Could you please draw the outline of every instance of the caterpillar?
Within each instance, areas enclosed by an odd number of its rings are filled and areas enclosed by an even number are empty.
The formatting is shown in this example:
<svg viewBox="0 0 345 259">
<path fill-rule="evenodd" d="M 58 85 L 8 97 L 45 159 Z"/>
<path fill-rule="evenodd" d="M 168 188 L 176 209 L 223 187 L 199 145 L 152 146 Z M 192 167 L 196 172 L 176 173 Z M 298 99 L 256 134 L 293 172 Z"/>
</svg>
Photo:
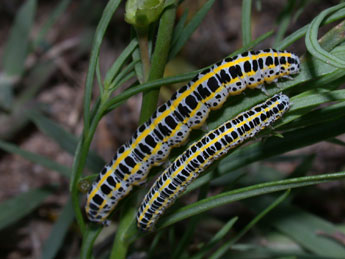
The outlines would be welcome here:
<svg viewBox="0 0 345 259">
<path fill-rule="evenodd" d="M 157 109 L 149 120 L 138 128 L 130 140 L 119 148 L 111 161 L 105 166 L 96 179 L 87 195 L 85 210 L 89 220 L 93 222 L 108 224 L 106 219 L 113 210 L 120 199 L 127 195 L 135 185 L 139 185 L 145 182 L 148 172 L 152 166 L 161 164 L 168 155 L 171 149 L 182 144 L 188 136 L 191 129 L 199 127 L 206 119 L 210 111 L 219 108 L 230 95 L 238 95 L 247 87 L 252 89 L 256 88 L 264 90 L 263 83 L 277 82 L 278 78 L 290 78 L 290 75 L 297 74 L 300 70 L 300 62 L 298 56 L 288 51 L 278 51 L 271 49 L 256 51 L 250 51 L 231 58 L 226 58 L 201 72 L 195 78 L 172 95 L 171 99 Z"/>
<path fill-rule="evenodd" d="M 139 208 L 137 215 L 137 226 L 144 231 L 152 230 L 152 229 L 159 218 L 170 205 L 172 205 L 179 195 L 184 192 L 188 185 L 215 160 L 223 156 L 229 151 L 255 135 L 263 129 L 277 120 L 289 109 L 289 99 L 286 95 L 278 94 L 262 103 L 255 106 L 249 110 L 240 114 L 233 119 L 226 122 L 214 130 L 210 132 L 193 144 L 170 165 L 155 182 L 144 198 Z"/>
</svg>

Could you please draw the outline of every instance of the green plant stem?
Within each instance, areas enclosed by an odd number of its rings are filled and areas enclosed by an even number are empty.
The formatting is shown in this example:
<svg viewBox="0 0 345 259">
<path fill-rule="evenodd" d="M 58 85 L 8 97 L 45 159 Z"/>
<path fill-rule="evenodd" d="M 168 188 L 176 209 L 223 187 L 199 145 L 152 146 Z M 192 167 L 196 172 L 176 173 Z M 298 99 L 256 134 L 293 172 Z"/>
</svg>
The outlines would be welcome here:
<svg viewBox="0 0 345 259">
<path fill-rule="evenodd" d="M 74 210 L 76 215 L 76 219 L 79 225 L 81 232 L 84 233 L 85 231 L 85 224 L 82 213 L 80 208 L 78 190 L 78 182 L 81 177 L 88 153 L 89 148 L 98 124 L 106 108 L 105 103 L 108 98 L 110 94 L 109 92 L 105 92 L 101 99 L 100 106 L 91 122 L 89 130 L 88 131 L 85 127 L 82 135 L 77 147 L 76 151 L 76 155 L 73 163 L 72 170 L 73 173 L 71 177 L 70 190 L 72 198 L 72 202 Z"/>
<path fill-rule="evenodd" d="M 150 60 L 149 53 L 148 34 L 148 29 L 146 28 L 136 28 L 137 35 L 138 39 L 140 53 L 141 61 L 143 69 L 144 78 L 140 79 L 139 77 L 139 81 L 144 81 L 139 83 L 147 82 L 148 76 L 150 69 Z"/>
<path fill-rule="evenodd" d="M 163 77 L 165 66 L 166 65 L 170 47 L 170 43 L 172 36 L 175 19 L 176 7 L 175 5 L 172 5 L 166 9 L 162 15 L 157 36 L 156 46 L 153 54 L 152 61 L 152 66 L 148 77 L 148 81 L 156 80 Z M 159 95 L 159 88 L 143 92 L 143 98 L 140 119 L 139 123 L 141 124 L 147 120 L 155 110 Z M 145 69 L 144 72 L 145 75 Z"/>
</svg>

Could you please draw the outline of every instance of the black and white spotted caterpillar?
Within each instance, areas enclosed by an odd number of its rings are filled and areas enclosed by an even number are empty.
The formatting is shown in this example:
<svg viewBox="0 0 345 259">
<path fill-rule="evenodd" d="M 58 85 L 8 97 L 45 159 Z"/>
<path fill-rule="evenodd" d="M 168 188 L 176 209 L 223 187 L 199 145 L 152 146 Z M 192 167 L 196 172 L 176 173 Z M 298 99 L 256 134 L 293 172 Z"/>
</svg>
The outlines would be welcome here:
<svg viewBox="0 0 345 259">
<path fill-rule="evenodd" d="M 264 83 L 276 82 L 280 78 L 289 78 L 300 71 L 300 62 L 298 56 L 288 51 L 278 51 L 271 49 L 257 51 L 250 51 L 231 58 L 227 58 L 200 73 L 190 82 L 175 93 L 169 101 L 159 107 L 148 121 L 139 127 L 130 140 L 119 148 L 111 162 L 107 164 L 96 179 L 87 195 L 87 200 L 85 209 L 89 220 L 100 223 L 105 221 L 120 199 L 127 195 L 135 185 L 139 185 L 144 182 L 151 167 L 160 164 L 168 155 L 172 147 L 181 145 L 188 136 L 191 129 L 199 127 L 206 119 L 210 111 L 219 108 L 230 95 L 238 95 L 248 87 L 252 89 L 257 88 L 262 88 Z"/>
<path fill-rule="evenodd" d="M 144 231 L 151 230 L 159 218 L 170 205 L 172 205 L 179 195 L 184 192 L 188 185 L 196 178 L 213 162 L 224 155 L 230 150 L 238 146 L 245 141 L 254 136 L 263 129 L 277 120 L 289 109 L 289 99 L 286 95 L 278 94 L 264 102 L 239 115 L 233 119 L 228 121 L 209 133 L 193 144 L 170 165 L 155 182 L 145 197 L 138 211 L 137 218 L 137 226 Z"/>
</svg>

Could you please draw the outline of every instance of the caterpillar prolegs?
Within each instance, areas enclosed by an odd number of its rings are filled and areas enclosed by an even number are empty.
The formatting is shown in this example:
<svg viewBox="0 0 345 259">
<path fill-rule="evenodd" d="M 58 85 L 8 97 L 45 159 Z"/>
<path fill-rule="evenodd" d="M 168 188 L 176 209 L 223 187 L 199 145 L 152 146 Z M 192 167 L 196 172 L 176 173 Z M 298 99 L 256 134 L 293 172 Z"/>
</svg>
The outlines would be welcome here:
<svg viewBox="0 0 345 259">
<path fill-rule="evenodd" d="M 289 78 L 290 75 L 298 73 L 300 69 L 300 62 L 298 56 L 288 51 L 278 51 L 271 49 L 256 51 L 250 51 L 231 58 L 227 58 L 200 73 L 191 81 L 176 92 L 171 99 L 157 109 L 149 120 L 138 128 L 131 139 L 119 148 L 111 161 L 102 170 L 93 184 L 87 196 L 87 200 L 85 209 L 89 220 L 100 223 L 104 221 L 115 207 L 119 200 L 129 193 L 133 186 L 138 185 L 144 182 L 151 167 L 160 164 L 168 155 L 172 147 L 180 145 L 188 136 L 191 129 L 199 127 L 206 119 L 210 111 L 219 108 L 230 95 L 238 95 L 247 88 L 262 88 L 263 84 L 275 82 L 280 78 Z"/>
<path fill-rule="evenodd" d="M 210 132 L 192 145 L 173 162 L 162 174 L 155 182 L 145 197 L 138 211 L 137 218 L 137 226 L 144 231 L 151 230 L 159 218 L 170 205 L 172 205 L 177 198 L 187 187 L 202 172 L 214 161 L 224 155 L 230 150 L 238 146 L 245 141 L 254 136 L 263 129 L 277 120 L 289 109 L 289 99 L 286 95 L 278 94 L 269 99 L 263 103 L 255 106 L 249 110 L 240 114 L 233 119 L 226 122 L 214 130 Z"/>
</svg>

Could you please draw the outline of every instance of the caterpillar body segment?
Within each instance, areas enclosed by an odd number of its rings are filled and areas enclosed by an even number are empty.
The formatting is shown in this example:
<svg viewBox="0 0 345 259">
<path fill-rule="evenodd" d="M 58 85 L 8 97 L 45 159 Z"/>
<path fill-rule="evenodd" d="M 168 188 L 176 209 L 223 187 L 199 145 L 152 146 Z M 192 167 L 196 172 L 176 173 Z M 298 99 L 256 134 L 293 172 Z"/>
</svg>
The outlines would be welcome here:
<svg viewBox="0 0 345 259">
<path fill-rule="evenodd" d="M 90 221 L 101 223 L 107 218 L 120 199 L 129 193 L 133 186 L 141 184 L 146 178 L 150 168 L 163 162 L 172 148 L 181 145 L 186 139 L 192 129 L 201 126 L 206 119 L 210 111 L 220 107 L 230 95 L 238 95 L 247 88 L 261 88 L 264 83 L 271 83 L 288 76 L 299 72 L 300 68 L 299 58 L 291 52 L 268 49 L 266 50 L 246 52 L 232 58 L 227 58 L 200 73 L 190 82 L 178 90 L 169 101 L 159 107 L 148 121 L 139 127 L 129 141 L 118 149 L 114 157 L 103 169 L 93 184 L 88 194 L 85 210 Z"/>
<path fill-rule="evenodd" d="M 255 106 L 249 110 L 240 114 L 233 119 L 228 121 L 209 133 L 193 144 L 170 165 L 155 182 L 145 197 L 138 211 L 137 218 L 137 226 L 144 231 L 152 230 L 152 229 L 159 218 L 170 205 L 172 205 L 177 198 L 195 178 L 217 159 L 221 157 L 229 151 L 255 135 L 263 129 L 270 125 L 282 116 L 289 108 L 289 99 L 286 95 L 278 94 L 260 104 Z"/>
</svg>

